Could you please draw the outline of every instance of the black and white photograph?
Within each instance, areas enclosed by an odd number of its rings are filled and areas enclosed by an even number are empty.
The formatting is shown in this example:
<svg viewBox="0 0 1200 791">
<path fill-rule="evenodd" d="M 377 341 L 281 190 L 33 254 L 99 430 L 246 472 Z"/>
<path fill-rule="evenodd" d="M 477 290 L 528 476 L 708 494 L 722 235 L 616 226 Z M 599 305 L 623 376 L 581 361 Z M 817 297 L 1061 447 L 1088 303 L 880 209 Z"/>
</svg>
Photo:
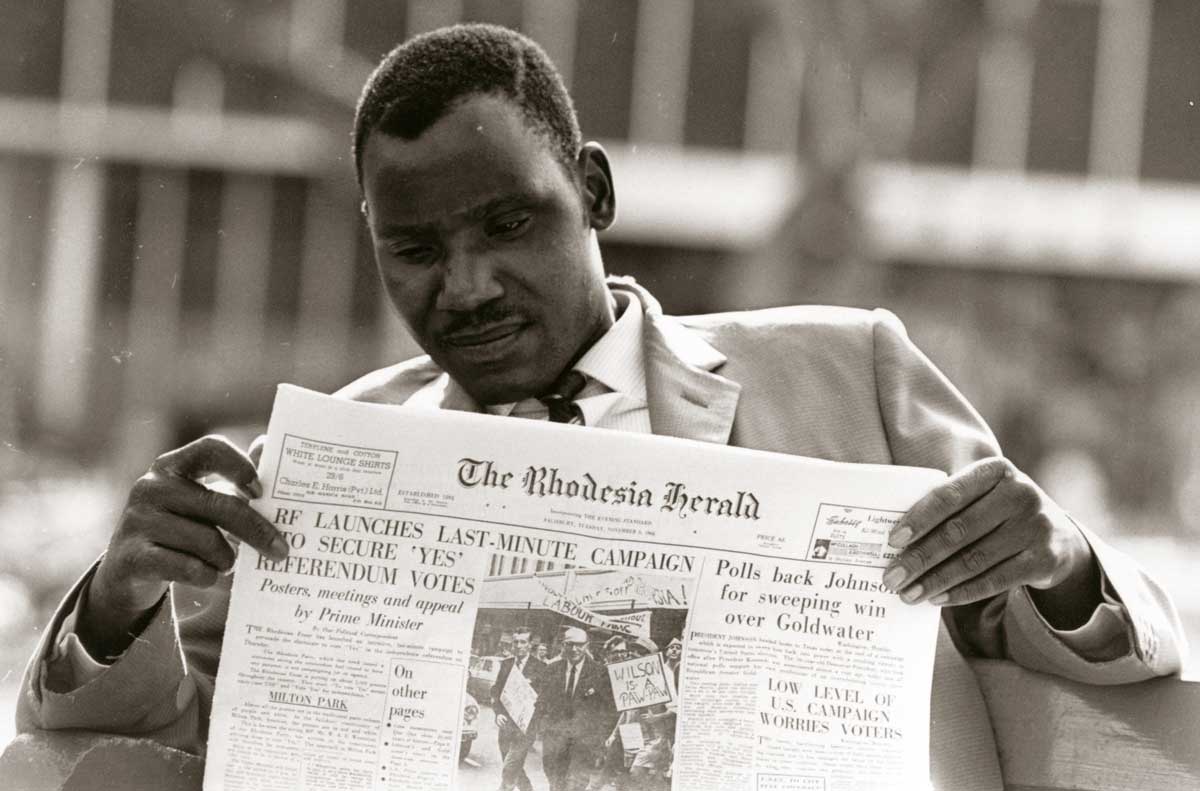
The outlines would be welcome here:
<svg viewBox="0 0 1200 791">
<path fill-rule="evenodd" d="M 495 555 L 490 568 L 496 574 L 484 580 L 473 638 L 467 690 L 481 706 L 475 746 L 464 753 L 457 773 L 460 789 L 624 791 L 639 789 L 669 789 L 683 640 L 692 580 L 612 568 L 557 568 L 526 557 Z M 645 675 L 622 672 L 637 660 L 660 667 L 657 684 L 648 685 Z M 511 711 L 515 688 L 524 688 L 525 713 Z"/>
<path fill-rule="evenodd" d="M 852 768 L 905 760 L 915 786 L 943 791 L 1186 789 L 1200 788 L 1200 354 L 1200 0 L 0 0 L 0 788 L 201 791 L 244 789 L 679 791 L 793 790 L 814 776 L 831 791 L 855 788 Z M 483 575 L 468 571 L 490 535 L 524 528 L 673 555 L 722 551 L 730 573 L 710 589 L 754 659 L 716 693 L 729 719 L 692 723 L 678 668 L 697 667 L 725 632 L 688 637 L 689 609 L 709 585 L 583 556 L 496 552 Z M 435 490 L 414 480 L 428 459 L 392 435 L 395 415 L 465 419 L 426 447 L 449 448 L 517 426 L 521 437 L 563 431 L 554 448 L 612 477 L 571 480 L 604 507 L 546 493 L 537 525 L 514 518 L 521 474 L 462 459 L 481 478 Z M 909 715 L 903 750 L 864 737 L 842 756 L 806 755 L 803 771 L 750 742 L 769 672 L 803 686 L 806 671 L 777 638 L 832 653 L 825 664 L 862 674 L 821 683 L 839 712 Z M 920 471 L 922 489 L 853 541 L 755 497 L 748 482 L 706 492 L 679 484 L 702 471 L 698 447 L 735 460 L 763 453 L 759 482 L 811 494 L 779 459 L 824 465 L 842 482 Z M 775 634 L 757 595 L 793 596 L 828 626 L 846 588 L 814 589 L 849 566 L 873 635 L 900 632 L 904 654 L 923 657 L 915 680 L 853 640 Z M 340 467 L 306 467 L 309 502 L 275 502 L 273 404 L 290 385 L 325 397 L 290 448 L 304 455 L 342 447 Z M 624 450 L 661 449 L 654 475 L 620 476 L 582 440 L 612 435 Z M 255 632 L 257 616 L 289 597 L 283 610 L 322 620 L 321 662 L 299 631 Z M 354 564 L 391 569 L 388 590 L 320 582 Z M 450 511 L 473 497 L 472 531 L 447 540 Z M 243 679 L 279 697 L 221 699 Z M 819 693 L 807 687 L 765 700 L 802 708 Z M 768 716 L 814 730 L 828 725 L 780 707 Z M 718 517 L 730 519 L 720 547 L 697 543 Z M 890 628 L 913 612 L 928 617 L 928 634 Z M 338 440 L 344 403 L 361 441 Z M 247 592 L 247 565 L 278 578 Z M 339 539 L 343 557 L 320 557 L 320 538 Z M 324 599 L 344 589 L 372 602 Z M 360 628 L 374 616 L 395 634 Z"/>
</svg>

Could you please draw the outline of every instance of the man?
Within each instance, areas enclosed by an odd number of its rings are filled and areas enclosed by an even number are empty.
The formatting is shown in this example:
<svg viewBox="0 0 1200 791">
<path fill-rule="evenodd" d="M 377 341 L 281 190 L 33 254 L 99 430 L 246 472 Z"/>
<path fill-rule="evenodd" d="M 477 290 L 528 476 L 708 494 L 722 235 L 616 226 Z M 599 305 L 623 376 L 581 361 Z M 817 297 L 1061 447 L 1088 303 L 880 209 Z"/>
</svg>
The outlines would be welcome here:
<svg viewBox="0 0 1200 791">
<path fill-rule="evenodd" d="M 524 791 L 529 791 L 533 788 L 525 770 L 525 759 L 534 737 L 532 728 L 524 730 L 512 719 L 502 700 L 502 694 L 513 671 L 527 678 L 531 685 L 535 685 L 546 664 L 531 655 L 531 633 L 521 628 L 512 634 L 513 656 L 502 661 L 494 684 L 491 689 L 491 697 L 498 733 L 499 750 L 502 758 L 501 791 L 511 791 L 514 787 Z"/>
<path fill-rule="evenodd" d="M 638 722 L 638 713 L 634 710 L 626 710 L 618 713 L 613 729 L 604 742 L 597 760 L 597 767 L 587 787 L 587 791 L 604 791 L 611 786 L 621 791 L 624 787 L 624 781 L 628 773 L 624 759 L 624 748 L 620 738 L 620 729 L 622 725 Z M 604 643 L 603 654 L 606 665 L 626 660 L 634 656 L 624 635 L 614 635 Z"/>
<path fill-rule="evenodd" d="M 582 791 L 588 787 L 600 756 L 605 739 L 612 730 L 617 719 L 610 679 L 604 665 L 590 657 L 585 650 L 588 643 L 587 635 L 582 629 L 571 627 L 564 632 L 562 656 L 550 662 L 540 677 L 535 715 L 538 730 L 542 737 L 543 768 L 551 791 Z"/>
<path fill-rule="evenodd" d="M 670 746 L 667 734 L 674 724 L 674 713 L 665 704 L 654 704 L 647 707 L 626 710 L 619 713 L 615 726 L 604 743 L 598 769 L 588 787 L 588 791 L 607 791 L 611 788 L 617 790 L 653 788 L 670 762 Z M 606 641 L 604 653 L 607 665 L 640 656 L 658 653 L 657 645 L 648 638 L 639 638 L 632 642 L 618 634 Z M 626 744 L 621 733 L 623 726 L 638 725 L 642 736 L 641 744 Z"/>
<path fill-rule="evenodd" d="M 392 52 L 369 79 L 356 115 L 354 152 L 365 214 L 385 290 L 427 355 L 371 374 L 339 391 L 349 399 L 585 423 L 592 427 L 653 433 L 847 462 L 926 466 L 952 475 L 904 515 L 888 540 L 903 551 L 882 579 L 908 603 L 928 601 L 945 608 L 932 697 L 933 778 L 946 788 L 998 788 L 998 766 L 982 696 L 959 652 L 1011 658 L 1033 668 L 1095 683 L 1124 683 L 1179 670 L 1183 648 L 1178 621 L 1163 592 L 1127 561 L 1080 528 L 1037 485 L 1005 459 L 980 416 L 912 343 L 891 313 L 805 306 L 680 319 L 665 316 L 653 297 L 630 280 L 605 279 L 597 235 L 616 219 L 615 183 L 606 155 L 596 143 L 582 143 L 570 99 L 541 49 L 517 34 L 490 26 L 466 26 L 421 35 Z M 209 437 L 160 456 L 134 488 L 104 557 L 66 597 L 30 667 L 18 714 L 20 727 L 92 728 L 147 736 L 196 753 L 202 753 L 225 613 L 232 555 L 216 524 L 273 558 L 287 553 L 277 530 L 239 498 L 213 493 L 194 482 L 210 473 L 224 477 L 251 497 L 261 494 L 252 460 L 226 441 Z"/>
</svg>

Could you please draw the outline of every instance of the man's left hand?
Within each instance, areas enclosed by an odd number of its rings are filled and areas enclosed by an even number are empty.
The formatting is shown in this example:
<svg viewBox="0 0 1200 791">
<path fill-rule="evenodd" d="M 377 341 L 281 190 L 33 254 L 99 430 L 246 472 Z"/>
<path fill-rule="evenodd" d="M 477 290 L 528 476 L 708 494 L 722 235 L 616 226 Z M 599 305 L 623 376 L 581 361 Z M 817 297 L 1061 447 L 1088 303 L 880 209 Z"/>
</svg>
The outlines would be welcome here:
<svg viewBox="0 0 1200 791">
<path fill-rule="evenodd" d="M 1048 619 L 1068 624 L 1058 628 L 1073 628 L 1090 616 L 1099 595 L 1098 567 L 1084 535 L 1059 506 L 1007 459 L 996 457 L 981 460 L 957 473 L 917 502 L 899 521 L 887 539 L 893 547 L 904 549 L 884 573 L 883 582 L 907 603 L 927 601 L 936 605 L 960 605 L 988 598 L 1022 585 L 1045 592 L 1034 600 L 1049 607 L 1058 617 Z M 1049 593 L 1062 589 L 1063 597 Z"/>
</svg>

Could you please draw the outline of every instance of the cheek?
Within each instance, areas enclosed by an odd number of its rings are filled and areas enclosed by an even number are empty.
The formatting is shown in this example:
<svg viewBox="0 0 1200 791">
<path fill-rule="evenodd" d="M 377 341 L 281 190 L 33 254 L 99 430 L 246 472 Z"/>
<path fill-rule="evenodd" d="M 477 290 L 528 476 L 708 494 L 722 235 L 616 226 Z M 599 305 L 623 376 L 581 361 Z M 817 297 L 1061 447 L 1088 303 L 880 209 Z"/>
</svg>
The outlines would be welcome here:
<svg viewBox="0 0 1200 791">
<path fill-rule="evenodd" d="M 420 330 L 436 298 L 436 288 L 435 279 L 427 272 L 404 277 L 393 275 L 383 277 L 383 287 L 390 300 L 407 322 L 416 330 Z"/>
</svg>

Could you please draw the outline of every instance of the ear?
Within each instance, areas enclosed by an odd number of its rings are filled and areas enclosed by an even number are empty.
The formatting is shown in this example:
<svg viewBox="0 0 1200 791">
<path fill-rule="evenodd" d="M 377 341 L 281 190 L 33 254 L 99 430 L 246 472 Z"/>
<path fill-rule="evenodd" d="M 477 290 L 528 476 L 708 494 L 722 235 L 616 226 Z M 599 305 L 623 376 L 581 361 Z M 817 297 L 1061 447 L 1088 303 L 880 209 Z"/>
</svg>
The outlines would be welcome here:
<svg viewBox="0 0 1200 791">
<path fill-rule="evenodd" d="M 578 172 L 581 174 L 585 215 L 589 226 L 599 231 L 606 230 L 616 219 L 616 203 L 612 175 L 607 155 L 600 143 L 588 142 L 582 146 L 577 162 Z"/>
</svg>

